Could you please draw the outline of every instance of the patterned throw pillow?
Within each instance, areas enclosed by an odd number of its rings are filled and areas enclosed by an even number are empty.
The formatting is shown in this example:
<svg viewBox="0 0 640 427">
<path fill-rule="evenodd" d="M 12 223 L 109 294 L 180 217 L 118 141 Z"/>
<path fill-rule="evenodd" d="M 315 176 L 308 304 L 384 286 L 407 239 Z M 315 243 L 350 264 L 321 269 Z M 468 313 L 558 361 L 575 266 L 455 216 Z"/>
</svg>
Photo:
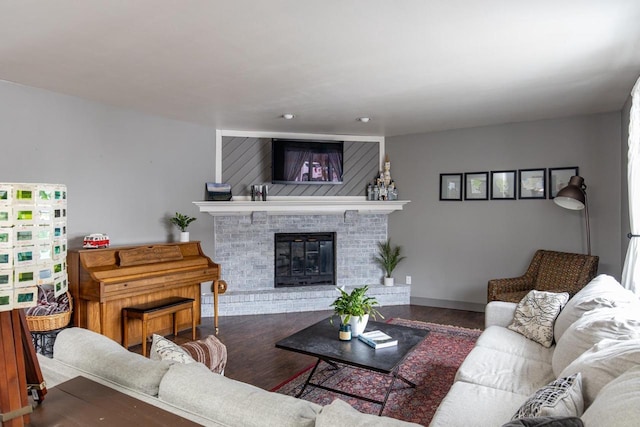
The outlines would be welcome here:
<svg viewBox="0 0 640 427">
<path fill-rule="evenodd" d="M 568 377 L 560 378 L 541 388 L 534 393 L 518 410 L 512 418 L 514 420 L 523 418 L 549 416 L 569 416 L 578 417 L 582 415 L 584 408 L 584 403 L 582 395 L 582 381 L 580 372 Z"/>
<path fill-rule="evenodd" d="M 556 293 L 532 290 L 517 305 L 513 321 L 507 328 L 514 331 L 548 348 L 553 344 L 554 323 L 561 310 L 567 302 L 569 298 L 569 293 Z"/>
<path fill-rule="evenodd" d="M 182 344 L 181 348 L 189 353 L 194 360 L 202 363 L 215 373 L 223 374 L 227 359 L 227 353 L 226 346 L 213 335 L 209 335 L 205 339 Z"/>
<path fill-rule="evenodd" d="M 576 417 L 534 417 L 532 418 L 525 418 L 514 420 L 502 425 L 502 427 L 584 427 L 584 424 L 580 418 Z"/>
<path fill-rule="evenodd" d="M 192 363 L 196 361 L 191 357 L 189 353 L 173 342 L 157 334 L 153 334 L 151 350 L 150 351 L 150 359 L 155 360 L 169 360 L 185 364 Z"/>
</svg>

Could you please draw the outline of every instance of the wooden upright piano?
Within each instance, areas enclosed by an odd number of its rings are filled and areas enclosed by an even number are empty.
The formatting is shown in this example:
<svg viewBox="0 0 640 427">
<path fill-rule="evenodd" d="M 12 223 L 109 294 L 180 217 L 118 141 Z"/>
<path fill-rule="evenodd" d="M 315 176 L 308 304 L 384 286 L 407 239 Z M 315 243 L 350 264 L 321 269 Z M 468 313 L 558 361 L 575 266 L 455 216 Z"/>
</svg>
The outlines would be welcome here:
<svg viewBox="0 0 640 427">
<path fill-rule="evenodd" d="M 220 279 L 220 267 L 202 252 L 200 242 L 194 241 L 182 243 L 163 243 L 146 245 L 115 247 L 100 249 L 83 249 L 69 250 L 68 257 L 69 290 L 73 298 L 73 322 L 75 326 L 83 327 L 102 334 L 122 343 L 122 308 L 155 301 L 174 296 L 192 298 L 196 301 L 195 324 L 201 324 L 201 282 L 213 281 L 212 289 L 214 297 L 214 324 L 217 333 L 218 323 L 218 295 L 226 291 L 226 283 Z M 171 317 L 154 319 L 153 330 L 160 334 L 168 334 L 172 329 Z M 130 343 L 134 344 L 142 342 L 140 325 L 132 321 L 128 333 Z M 187 312 L 177 313 L 180 330 L 191 328 L 191 321 Z"/>
</svg>

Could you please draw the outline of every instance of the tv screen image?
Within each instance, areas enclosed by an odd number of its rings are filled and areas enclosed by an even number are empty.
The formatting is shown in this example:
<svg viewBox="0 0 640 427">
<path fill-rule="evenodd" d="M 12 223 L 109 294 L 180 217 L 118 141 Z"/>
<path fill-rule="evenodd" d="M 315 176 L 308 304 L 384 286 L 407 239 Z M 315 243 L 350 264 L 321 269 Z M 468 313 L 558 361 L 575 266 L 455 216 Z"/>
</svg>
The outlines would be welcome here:
<svg viewBox="0 0 640 427">
<path fill-rule="evenodd" d="M 341 184 L 343 180 L 343 142 L 323 141 L 309 141 L 272 139 L 272 183 L 291 184 Z"/>
</svg>

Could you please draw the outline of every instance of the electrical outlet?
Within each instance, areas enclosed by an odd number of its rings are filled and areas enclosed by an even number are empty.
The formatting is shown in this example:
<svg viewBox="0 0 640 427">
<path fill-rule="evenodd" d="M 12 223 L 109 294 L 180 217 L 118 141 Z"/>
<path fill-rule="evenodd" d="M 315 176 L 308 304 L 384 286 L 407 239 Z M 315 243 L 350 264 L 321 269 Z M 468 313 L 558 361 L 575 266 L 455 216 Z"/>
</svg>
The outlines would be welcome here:
<svg viewBox="0 0 640 427">
<path fill-rule="evenodd" d="M 410 285 L 412 280 L 412 277 L 408 275 L 406 277 L 406 284 Z"/>
</svg>

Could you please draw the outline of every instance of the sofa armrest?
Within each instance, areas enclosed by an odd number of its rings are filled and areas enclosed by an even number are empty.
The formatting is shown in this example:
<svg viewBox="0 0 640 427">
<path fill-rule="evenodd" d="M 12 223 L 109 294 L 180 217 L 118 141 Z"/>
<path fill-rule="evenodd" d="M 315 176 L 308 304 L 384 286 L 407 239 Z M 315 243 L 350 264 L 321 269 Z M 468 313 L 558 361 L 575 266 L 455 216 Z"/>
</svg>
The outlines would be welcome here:
<svg viewBox="0 0 640 427">
<path fill-rule="evenodd" d="M 512 322 L 517 305 L 516 303 L 499 301 L 492 301 L 487 304 L 485 312 L 485 328 L 492 326 L 499 326 L 506 327 Z"/>
</svg>

